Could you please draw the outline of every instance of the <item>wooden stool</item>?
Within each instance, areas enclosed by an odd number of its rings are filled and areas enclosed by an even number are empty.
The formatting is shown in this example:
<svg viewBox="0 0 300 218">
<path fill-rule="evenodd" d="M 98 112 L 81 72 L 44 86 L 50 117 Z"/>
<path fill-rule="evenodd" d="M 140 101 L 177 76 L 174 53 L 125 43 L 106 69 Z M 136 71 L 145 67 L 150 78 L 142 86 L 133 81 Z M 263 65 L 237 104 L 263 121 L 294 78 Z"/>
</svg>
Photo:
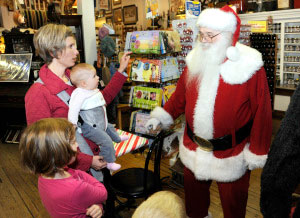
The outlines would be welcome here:
<svg viewBox="0 0 300 218">
<path fill-rule="evenodd" d="M 117 128 L 122 129 L 122 112 L 124 111 L 128 111 L 130 108 L 131 110 L 131 108 L 130 104 L 118 104 L 117 107 Z"/>
</svg>

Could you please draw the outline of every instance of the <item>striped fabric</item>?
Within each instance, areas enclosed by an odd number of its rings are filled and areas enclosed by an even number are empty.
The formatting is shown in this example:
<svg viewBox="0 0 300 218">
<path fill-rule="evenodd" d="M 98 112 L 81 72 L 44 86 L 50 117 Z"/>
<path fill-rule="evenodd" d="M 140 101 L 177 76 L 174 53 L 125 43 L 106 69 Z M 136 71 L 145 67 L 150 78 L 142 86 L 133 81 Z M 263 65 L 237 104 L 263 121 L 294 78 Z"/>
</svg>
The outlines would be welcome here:
<svg viewBox="0 0 300 218">
<path fill-rule="evenodd" d="M 144 146 L 148 145 L 149 143 L 148 139 L 126 132 L 122 130 L 116 129 L 120 136 L 121 135 L 128 135 L 130 138 L 126 141 L 125 141 L 118 143 L 114 143 L 114 147 L 116 151 L 116 157 L 118 157 L 130 152 Z"/>
</svg>

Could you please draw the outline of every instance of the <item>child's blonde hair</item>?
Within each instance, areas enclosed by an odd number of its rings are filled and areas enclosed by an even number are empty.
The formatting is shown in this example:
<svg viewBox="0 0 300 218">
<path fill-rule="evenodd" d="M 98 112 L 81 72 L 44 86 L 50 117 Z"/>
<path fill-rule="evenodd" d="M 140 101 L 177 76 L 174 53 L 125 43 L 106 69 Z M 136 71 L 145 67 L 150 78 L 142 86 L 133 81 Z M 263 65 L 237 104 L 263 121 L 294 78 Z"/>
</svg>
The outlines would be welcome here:
<svg viewBox="0 0 300 218">
<path fill-rule="evenodd" d="M 183 202 L 181 198 L 177 195 L 169 191 L 159 191 L 161 192 L 157 192 L 151 196 L 138 207 L 134 213 L 132 217 L 133 218 L 186 218 L 185 207 Z"/>
<path fill-rule="evenodd" d="M 80 83 L 80 82 L 85 80 L 88 79 L 88 78 L 95 69 L 92 65 L 85 63 L 81 63 L 76 65 L 72 68 L 70 75 L 70 77 L 72 84 L 73 84 L 78 87 L 78 86 Z"/>
<path fill-rule="evenodd" d="M 71 145 L 76 142 L 75 133 L 75 129 L 70 122 L 63 118 L 45 118 L 47 119 L 42 119 L 32 124 L 25 129 L 21 137 L 19 148 L 21 155 L 21 164 L 25 166 L 31 172 L 35 174 L 41 174 L 52 177 L 58 172 L 63 171 L 62 168 L 66 166 L 77 153 L 72 149 Z"/>
</svg>

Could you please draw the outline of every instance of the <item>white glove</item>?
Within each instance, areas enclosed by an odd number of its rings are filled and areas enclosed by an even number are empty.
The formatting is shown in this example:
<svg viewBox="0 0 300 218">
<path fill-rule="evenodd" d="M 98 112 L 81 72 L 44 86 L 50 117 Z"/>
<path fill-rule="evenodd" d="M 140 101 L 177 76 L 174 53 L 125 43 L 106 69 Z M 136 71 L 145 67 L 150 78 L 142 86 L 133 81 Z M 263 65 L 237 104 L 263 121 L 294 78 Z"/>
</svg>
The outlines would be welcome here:
<svg viewBox="0 0 300 218">
<path fill-rule="evenodd" d="M 148 130 L 156 130 L 159 124 L 160 126 L 161 122 L 156 118 L 150 118 L 147 122 L 145 126 Z"/>
</svg>

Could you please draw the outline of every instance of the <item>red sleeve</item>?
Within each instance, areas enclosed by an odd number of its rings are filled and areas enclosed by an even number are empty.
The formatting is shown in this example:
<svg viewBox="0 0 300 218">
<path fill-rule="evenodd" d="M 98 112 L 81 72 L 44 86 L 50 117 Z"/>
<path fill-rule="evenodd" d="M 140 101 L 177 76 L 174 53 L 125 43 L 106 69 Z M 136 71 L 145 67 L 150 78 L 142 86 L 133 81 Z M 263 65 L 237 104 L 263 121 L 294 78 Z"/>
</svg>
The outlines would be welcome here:
<svg viewBox="0 0 300 218">
<path fill-rule="evenodd" d="M 111 79 L 107 86 L 102 90 L 102 94 L 106 102 L 106 104 L 110 104 L 111 102 L 120 91 L 122 89 L 123 85 L 126 81 L 127 79 L 127 77 L 117 71 Z"/>
<path fill-rule="evenodd" d="M 74 203 L 80 205 L 80 207 L 84 207 L 87 208 L 94 204 L 102 204 L 107 198 L 107 191 L 104 185 L 95 179 L 95 178 L 88 174 L 82 171 L 78 170 L 74 171 L 80 179 L 81 183 L 80 184 L 75 190 L 73 200 L 74 198 Z"/>
<path fill-rule="evenodd" d="M 268 153 L 270 147 L 272 131 L 272 116 L 271 99 L 269 89 L 267 82 L 266 75 L 264 68 L 261 68 L 249 81 L 250 98 L 251 102 L 251 108 L 253 116 L 253 124 L 250 137 L 250 145 L 249 150 L 257 155 L 263 155 Z"/>
<path fill-rule="evenodd" d="M 93 156 L 82 153 L 78 147 L 78 152 L 77 157 L 75 162 L 70 165 L 70 167 L 75 169 L 79 169 L 83 171 L 87 171 L 91 168 L 93 157 Z M 85 138 L 86 141 L 90 147 L 94 155 L 99 155 L 99 146 L 98 146 L 93 142 Z"/>
<path fill-rule="evenodd" d="M 70 167 L 76 169 L 78 169 L 84 171 L 88 171 L 90 168 L 92 163 L 93 157 L 93 156 L 85 154 L 79 151 L 78 151 L 76 159 L 77 160 L 68 167 Z"/>
<path fill-rule="evenodd" d="M 177 117 L 178 117 L 185 112 L 185 108 L 186 102 L 185 97 L 186 87 L 185 89 L 186 82 L 185 82 L 187 74 L 187 67 L 186 67 L 179 79 L 177 83 L 175 92 L 173 93 L 171 97 L 167 102 L 164 107 L 164 108 L 172 117 L 174 121 Z"/>
<path fill-rule="evenodd" d="M 51 110 L 49 104 L 47 100 L 47 95 L 49 95 L 49 92 L 42 84 L 36 83 L 32 85 L 28 91 L 25 96 L 25 107 L 27 124 L 29 125 L 41 119 L 51 117 Z"/>
</svg>

